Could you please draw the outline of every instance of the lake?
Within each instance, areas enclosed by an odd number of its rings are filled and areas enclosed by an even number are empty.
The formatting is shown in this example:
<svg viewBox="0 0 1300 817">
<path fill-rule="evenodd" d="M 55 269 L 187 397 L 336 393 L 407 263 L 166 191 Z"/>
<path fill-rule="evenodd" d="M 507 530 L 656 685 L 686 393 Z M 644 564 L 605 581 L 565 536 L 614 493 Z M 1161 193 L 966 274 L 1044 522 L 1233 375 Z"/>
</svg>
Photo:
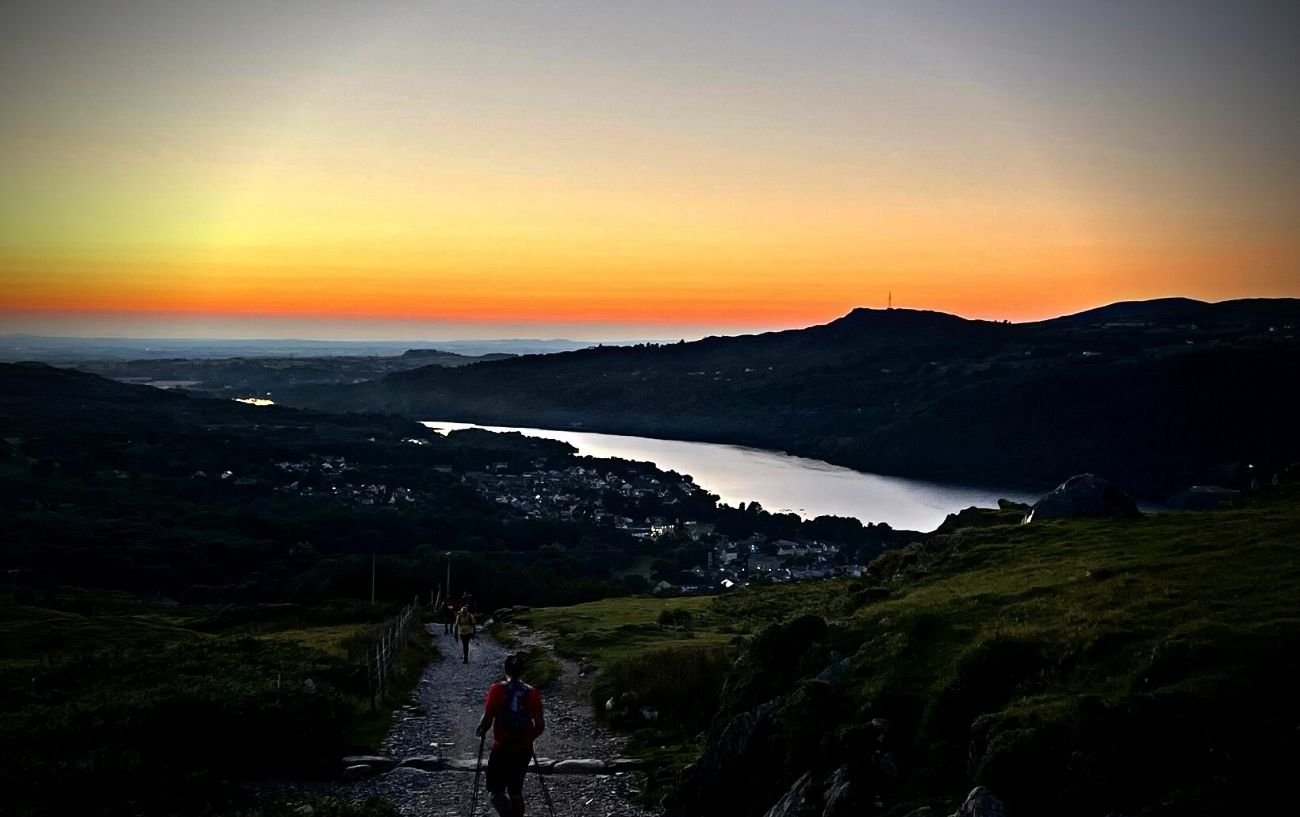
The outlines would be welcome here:
<svg viewBox="0 0 1300 817">
<path fill-rule="evenodd" d="M 827 515 L 855 517 L 865 522 L 886 522 L 894 528 L 929 531 L 938 526 L 947 514 L 974 505 L 994 508 L 998 497 L 1033 503 L 1039 495 L 1019 490 L 949 485 L 860 472 L 821 461 L 772 451 L 720 444 L 667 440 L 579 431 L 507 427 L 440 421 L 425 421 L 423 425 L 438 431 L 478 428 L 499 432 L 512 432 L 570 443 L 584 456 L 650 461 L 662 469 L 691 475 L 697 483 L 730 505 L 753 501 L 772 512 L 794 512 L 805 518 Z"/>
</svg>

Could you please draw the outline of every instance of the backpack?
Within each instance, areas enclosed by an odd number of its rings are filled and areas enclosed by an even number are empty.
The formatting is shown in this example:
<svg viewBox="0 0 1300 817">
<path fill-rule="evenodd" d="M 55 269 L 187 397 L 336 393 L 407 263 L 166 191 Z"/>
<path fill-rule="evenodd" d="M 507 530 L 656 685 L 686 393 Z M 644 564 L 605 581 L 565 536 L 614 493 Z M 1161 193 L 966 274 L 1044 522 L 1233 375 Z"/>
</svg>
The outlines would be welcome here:
<svg viewBox="0 0 1300 817">
<path fill-rule="evenodd" d="M 504 703 L 496 716 L 496 722 L 508 731 L 517 732 L 527 732 L 533 727 L 533 715 L 527 708 L 527 699 L 532 690 L 531 686 L 519 680 L 515 680 L 506 684 L 506 695 Z"/>
</svg>

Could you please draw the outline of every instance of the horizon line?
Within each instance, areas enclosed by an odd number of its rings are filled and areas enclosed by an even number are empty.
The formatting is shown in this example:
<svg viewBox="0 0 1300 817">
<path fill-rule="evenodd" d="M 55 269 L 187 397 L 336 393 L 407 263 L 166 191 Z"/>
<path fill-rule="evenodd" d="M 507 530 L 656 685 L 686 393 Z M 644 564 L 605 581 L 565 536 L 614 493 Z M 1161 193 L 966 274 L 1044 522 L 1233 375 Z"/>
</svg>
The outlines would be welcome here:
<svg viewBox="0 0 1300 817">
<path fill-rule="evenodd" d="M 404 338 L 274 337 L 245 337 L 214 335 L 186 335 L 112 334 L 78 335 L 16 332 L 0 335 L 0 339 L 32 338 L 45 340 L 100 341 L 171 341 L 255 343 L 420 344 L 456 343 L 548 343 L 599 344 L 674 343 L 690 340 L 682 335 L 654 337 L 605 337 L 591 340 L 568 337 L 533 337 L 507 336 L 476 338 L 455 337 L 438 340 L 414 337 Z M 860 311 L 879 312 L 924 312 L 947 315 L 972 322 L 1032 324 L 1070 317 L 1117 305 L 1178 301 L 1209 305 L 1261 300 L 1274 301 L 1300 301 L 1294 296 L 1255 296 L 1210 300 L 1178 295 L 1168 295 L 1108 302 L 1047 317 L 1023 320 L 972 317 L 935 308 L 904 306 L 857 306 L 823 321 L 803 325 L 744 330 L 728 334 L 716 330 L 699 335 L 697 339 L 713 337 L 739 337 L 805 329 L 829 324 Z M 260 315 L 256 316 L 211 314 L 203 316 L 212 319 L 245 320 L 282 318 L 286 320 L 318 322 L 340 325 L 372 323 L 438 323 L 438 318 L 391 318 L 358 316 L 338 317 L 287 314 L 282 316 Z M 194 317 L 193 313 L 139 312 L 106 312 L 79 310 L 60 312 L 44 310 L 0 310 L 0 315 L 9 314 L 64 316 L 83 315 L 168 318 Z M 470 324 L 515 323 L 508 321 L 458 321 L 451 322 L 460 325 Z M 704 329 L 700 324 L 663 324 L 685 328 Z M 581 321 L 588 325 L 601 325 L 602 321 Z M 572 321 L 555 321 L 554 323 L 576 323 Z M 645 329 L 655 324 L 640 324 Z M 612 326 L 622 322 L 609 321 Z M 538 320 L 539 327 L 547 324 Z"/>
</svg>

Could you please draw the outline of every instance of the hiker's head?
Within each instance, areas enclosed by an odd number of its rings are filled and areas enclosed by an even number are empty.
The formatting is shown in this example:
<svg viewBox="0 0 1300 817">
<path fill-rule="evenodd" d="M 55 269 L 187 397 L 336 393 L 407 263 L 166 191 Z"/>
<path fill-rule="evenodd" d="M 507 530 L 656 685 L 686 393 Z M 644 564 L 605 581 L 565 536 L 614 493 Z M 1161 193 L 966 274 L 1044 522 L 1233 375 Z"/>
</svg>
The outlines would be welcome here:
<svg viewBox="0 0 1300 817">
<path fill-rule="evenodd" d="M 511 654 L 505 659 L 503 668 L 505 673 L 508 677 L 513 679 L 517 678 L 521 675 L 524 663 L 522 657 L 517 654 Z"/>
</svg>

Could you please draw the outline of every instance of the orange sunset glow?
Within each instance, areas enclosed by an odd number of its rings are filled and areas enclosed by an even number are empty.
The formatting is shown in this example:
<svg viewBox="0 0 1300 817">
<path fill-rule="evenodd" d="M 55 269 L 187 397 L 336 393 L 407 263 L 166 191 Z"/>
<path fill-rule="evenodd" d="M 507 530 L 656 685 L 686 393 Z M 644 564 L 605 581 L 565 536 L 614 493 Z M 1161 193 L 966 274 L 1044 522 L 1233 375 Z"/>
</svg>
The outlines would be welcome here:
<svg viewBox="0 0 1300 817">
<path fill-rule="evenodd" d="M 395 3 L 376 16 L 340 6 L 305 24 L 284 9 L 247 34 L 248 9 L 151 10 L 139 19 L 77 20 L 32 5 L 10 29 L 0 94 L 11 116 L 0 137 L 5 195 L 0 207 L 0 321 L 18 331 L 77 334 L 88 315 L 123 335 L 161 318 L 182 335 L 190 317 L 257 317 L 272 336 L 279 318 L 316 321 L 326 334 L 347 320 L 402 321 L 402 333 L 452 336 L 508 323 L 560 335 L 598 323 L 606 336 L 676 336 L 809 325 L 865 305 L 900 305 L 995 319 L 1034 320 L 1115 301 L 1177 294 L 1207 299 L 1300 294 L 1300 194 L 1296 186 L 1295 94 L 1240 67 L 1215 73 L 1178 28 L 1117 36 L 1107 19 L 1080 21 L 1061 11 L 965 21 L 925 4 L 814 15 L 766 6 L 755 23 L 685 6 L 654 12 L 662 31 L 631 15 L 564 5 L 549 10 Z M 1241 92 L 1198 101 L 1194 90 L 1208 82 Z M 1121 66 L 1137 80 L 1108 85 Z"/>
</svg>

